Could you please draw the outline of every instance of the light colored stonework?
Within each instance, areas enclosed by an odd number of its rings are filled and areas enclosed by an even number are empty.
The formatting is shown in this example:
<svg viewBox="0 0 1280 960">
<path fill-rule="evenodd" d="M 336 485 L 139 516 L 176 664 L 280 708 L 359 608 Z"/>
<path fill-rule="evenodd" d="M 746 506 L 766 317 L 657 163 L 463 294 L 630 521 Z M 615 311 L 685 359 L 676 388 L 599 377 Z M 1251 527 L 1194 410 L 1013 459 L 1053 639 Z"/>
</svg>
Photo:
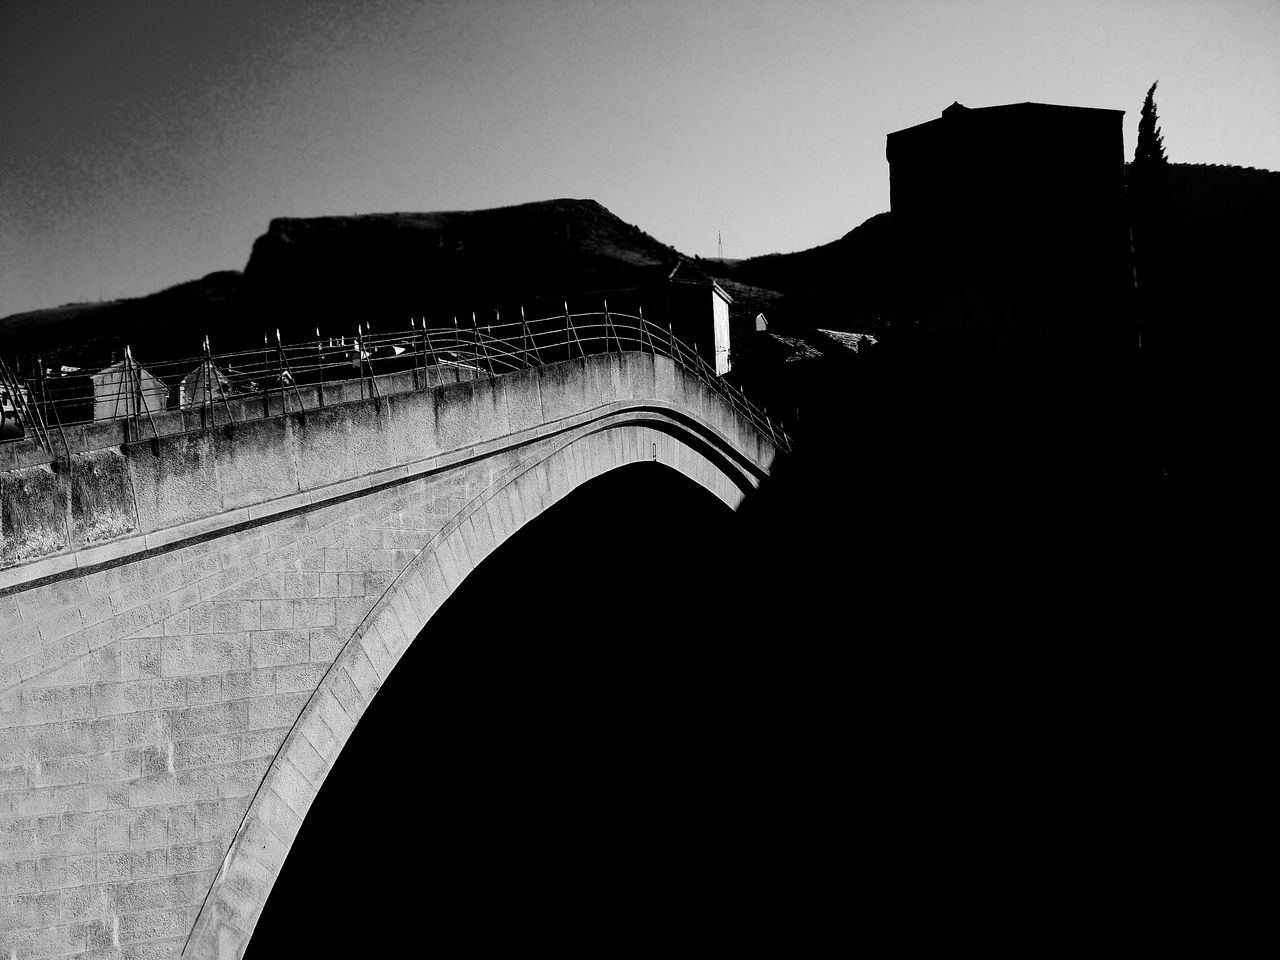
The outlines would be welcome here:
<svg viewBox="0 0 1280 960">
<path fill-rule="evenodd" d="M 243 443 L 191 433 L 163 438 L 183 451 L 125 450 L 133 506 L 129 535 L 31 563 L 6 569 L 0 612 L 0 956 L 240 957 L 302 820 L 339 751 L 387 676 L 445 599 L 487 555 L 530 520 L 588 480 L 626 464 L 655 461 L 682 472 L 734 507 L 768 472 L 775 450 L 714 393 L 664 357 L 616 353 L 485 381 L 269 419 Z M 286 445 L 285 454 L 262 445 L 265 436 Z"/>
</svg>

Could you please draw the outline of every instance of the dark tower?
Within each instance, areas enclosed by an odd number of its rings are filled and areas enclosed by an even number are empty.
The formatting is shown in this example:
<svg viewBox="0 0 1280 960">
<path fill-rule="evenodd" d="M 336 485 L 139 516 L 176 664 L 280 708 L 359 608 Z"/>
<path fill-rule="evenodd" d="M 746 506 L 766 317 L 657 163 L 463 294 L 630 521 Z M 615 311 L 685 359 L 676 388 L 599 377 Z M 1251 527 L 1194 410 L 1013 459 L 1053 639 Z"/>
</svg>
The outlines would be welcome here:
<svg viewBox="0 0 1280 960">
<path fill-rule="evenodd" d="M 939 118 L 887 135 L 892 211 L 905 243 L 904 294 L 912 316 L 943 340 L 966 340 L 1009 352 L 1064 356 L 1130 350 L 1129 292 L 1133 281 L 1124 187 L 1123 111 L 1031 103 L 970 109 L 954 102 Z"/>
</svg>

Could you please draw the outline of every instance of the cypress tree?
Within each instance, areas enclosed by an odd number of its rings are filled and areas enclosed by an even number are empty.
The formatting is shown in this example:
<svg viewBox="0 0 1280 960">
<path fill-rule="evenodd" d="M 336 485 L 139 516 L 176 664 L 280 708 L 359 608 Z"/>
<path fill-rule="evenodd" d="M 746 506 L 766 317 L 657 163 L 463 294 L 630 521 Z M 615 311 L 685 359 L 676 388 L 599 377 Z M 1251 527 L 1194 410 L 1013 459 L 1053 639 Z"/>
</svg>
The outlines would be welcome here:
<svg viewBox="0 0 1280 960">
<path fill-rule="evenodd" d="M 1164 149 L 1162 133 L 1159 125 L 1154 95 L 1158 81 L 1149 88 L 1141 111 L 1134 160 L 1135 172 L 1154 172 L 1167 170 L 1168 162 Z"/>
<path fill-rule="evenodd" d="M 1137 283 L 1150 291 L 1161 284 L 1160 272 L 1164 258 L 1163 244 L 1169 225 L 1169 205 L 1168 188 L 1169 162 L 1165 153 L 1154 97 L 1158 81 L 1148 90 L 1140 115 L 1134 159 L 1127 170 Z"/>
</svg>

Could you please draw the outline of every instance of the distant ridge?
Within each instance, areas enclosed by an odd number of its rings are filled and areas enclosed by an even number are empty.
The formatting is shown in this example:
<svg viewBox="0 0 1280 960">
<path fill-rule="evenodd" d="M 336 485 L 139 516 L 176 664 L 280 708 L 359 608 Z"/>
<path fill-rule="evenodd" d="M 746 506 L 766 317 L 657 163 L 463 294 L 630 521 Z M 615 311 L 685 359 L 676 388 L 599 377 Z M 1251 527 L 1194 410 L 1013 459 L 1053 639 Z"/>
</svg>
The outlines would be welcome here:
<svg viewBox="0 0 1280 960">
<path fill-rule="evenodd" d="M 274 219 L 254 243 L 244 272 L 220 271 L 143 297 L 25 312 L 0 319 L 0 349 L 6 355 L 43 353 L 50 362 L 105 362 L 127 342 L 141 358 L 194 355 L 206 329 L 219 350 L 260 346 L 263 330 L 280 328 L 286 339 L 309 339 L 319 325 L 324 336 L 350 335 L 358 322 L 401 325 L 408 316 L 515 306 L 538 296 L 556 298 L 643 285 L 670 270 L 682 254 L 589 199 L 563 198 L 490 209 Z M 735 338 L 746 332 L 757 312 L 765 312 L 773 330 L 825 328 L 880 335 L 890 323 L 895 284 L 910 281 L 898 254 L 892 214 L 881 212 L 832 242 L 806 250 L 726 262 L 698 258 L 697 267 L 720 282 L 734 299 Z M 1187 269 L 1179 272 L 1188 297 L 1210 318 L 1224 302 L 1239 310 L 1256 297 L 1280 253 L 1274 225 L 1280 217 L 1280 172 L 1227 165 L 1171 164 L 1171 193 Z"/>
<path fill-rule="evenodd" d="M 177 351 L 174 357 L 197 353 L 200 342 L 191 336 L 191 331 L 216 330 L 226 323 L 240 296 L 244 275 L 239 271 L 219 271 L 139 297 L 100 302 L 78 303 L 20 313 L 0 319 L 0 348 L 8 360 L 17 355 L 41 354 L 52 366 L 72 359 L 85 364 L 105 363 L 127 343 L 148 346 L 155 340 Z M 173 336 L 176 326 L 188 334 L 180 340 Z"/>
<path fill-rule="evenodd" d="M 1170 195 L 1174 213 L 1172 249 L 1179 252 L 1173 270 L 1180 296 L 1203 312 L 1208 324 L 1238 323 L 1248 307 L 1266 300 L 1275 263 L 1280 261 L 1280 236 L 1273 225 L 1280 220 L 1280 172 L 1239 166 L 1174 163 L 1170 168 Z M 702 260 L 704 267 L 728 285 L 737 282 L 772 291 L 772 298 L 763 304 L 774 331 L 778 322 L 794 331 L 826 327 L 879 335 L 890 329 L 897 289 L 912 282 L 911 267 L 900 254 L 893 216 L 888 212 L 874 215 L 836 241 L 801 251 L 754 257 L 729 266 Z"/>
<path fill-rule="evenodd" d="M 273 220 L 267 232 L 256 240 L 245 272 L 247 291 L 272 309 L 370 309 L 383 313 L 420 313 L 428 309 L 465 310 L 500 304 L 512 298 L 553 297 L 642 284 L 668 271 L 682 257 L 676 250 L 620 219 L 596 201 L 565 198 L 483 210 L 388 214 Z"/>
<path fill-rule="evenodd" d="M 218 350 L 260 347 L 264 331 L 279 328 L 286 340 L 311 339 L 317 326 L 329 336 L 354 335 L 358 322 L 386 328 L 407 324 L 409 316 L 497 307 L 512 298 L 563 297 L 644 284 L 669 272 L 682 255 L 592 200 L 564 198 L 483 210 L 272 219 L 266 232 L 254 241 L 245 271 L 221 271 L 144 296 L 101 303 L 73 304 L 0 318 L 0 344 L 6 355 L 42 353 L 48 362 L 105 363 L 128 342 L 140 358 L 194 356 L 206 329 Z"/>
</svg>

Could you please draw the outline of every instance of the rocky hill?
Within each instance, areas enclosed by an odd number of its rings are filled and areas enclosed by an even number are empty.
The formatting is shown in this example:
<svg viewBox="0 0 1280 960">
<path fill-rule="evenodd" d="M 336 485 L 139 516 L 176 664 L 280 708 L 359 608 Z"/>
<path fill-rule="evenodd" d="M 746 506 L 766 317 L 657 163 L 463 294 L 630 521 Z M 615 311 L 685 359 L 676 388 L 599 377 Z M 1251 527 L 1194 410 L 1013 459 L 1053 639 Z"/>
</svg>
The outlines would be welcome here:
<svg viewBox="0 0 1280 960">
<path fill-rule="evenodd" d="M 668 273 L 681 254 L 590 200 L 560 199 L 489 210 L 276 219 L 254 243 L 244 272 L 220 272 L 143 297 L 103 303 L 77 304 L 19 314 L 0 320 L 0 338 L 7 356 L 42 354 L 52 364 L 92 365 L 130 342 L 139 358 L 195 355 L 207 330 L 217 351 L 260 345 L 263 332 L 279 328 L 286 340 L 310 339 L 318 326 L 324 335 L 354 335 L 358 322 L 384 329 L 406 324 L 410 316 L 430 316 L 442 322 L 448 314 L 532 304 L 540 297 L 556 302 L 565 297 L 594 297 L 595 292 L 644 285 Z"/>
<path fill-rule="evenodd" d="M 221 271 L 141 297 L 102 302 L 73 304 L 16 314 L 0 319 L 0 348 L 8 361 L 20 357 L 29 362 L 38 354 L 51 366 L 66 364 L 86 367 L 106 363 L 128 343 L 141 347 L 144 356 L 186 356 L 198 353 L 204 330 L 217 332 L 235 325 L 242 294 L 244 276 L 238 271 Z"/>
<path fill-rule="evenodd" d="M 669 271 L 681 254 L 591 200 L 558 199 L 487 210 L 276 219 L 254 243 L 244 272 L 222 271 L 141 298 L 40 310 L 0 319 L 0 337 L 6 356 L 44 354 L 52 363 L 92 364 L 131 342 L 140 358 L 194 354 L 206 330 L 219 351 L 260 345 L 263 332 L 279 327 L 287 340 L 311 339 L 318 325 L 323 335 L 350 335 L 362 321 L 384 330 L 421 315 L 443 322 L 452 313 L 554 304 L 564 297 L 596 298 L 597 292 L 644 286 Z M 807 250 L 730 262 L 698 260 L 699 268 L 717 278 L 735 300 L 731 313 L 736 339 L 747 340 L 757 313 L 766 313 L 772 332 L 812 339 L 815 351 L 828 351 L 831 342 L 812 333 L 821 328 L 884 336 L 892 333 L 896 291 L 908 282 L 892 214 L 881 212 L 834 241 Z M 1235 322 L 1257 301 L 1280 251 L 1274 224 L 1280 215 L 1280 173 L 1239 167 L 1173 164 L 1170 173 L 1170 194 L 1175 213 L 1171 227 L 1179 303 L 1206 324 Z"/>
<path fill-rule="evenodd" d="M 490 210 L 274 220 L 255 244 L 245 272 L 247 293 L 261 305 L 290 314 L 300 309 L 337 317 L 350 311 L 392 316 L 482 309 L 516 299 L 555 298 L 638 285 L 669 271 L 680 254 L 612 213 L 595 201 L 563 199 Z"/>
<path fill-rule="evenodd" d="M 1280 261 L 1280 237 L 1273 226 L 1280 218 L 1280 172 L 1225 165 L 1171 164 L 1169 179 L 1171 276 L 1175 278 L 1178 294 L 1205 314 L 1224 309 L 1242 310 L 1263 296 L 1274 264 Z M 765 302 L 770 317 L 792 333 L 823 327 L 882 335 L 891 329 L 897 289 L 911 282 L 910 265 L 904 262 L 892 213 L 875 215 L 837 240 L 801 252 L 760 256 L 730 264 L 703 260 L 703 267 L 727 284 L 739 283 L 770 292 Z"/>
</svg>

